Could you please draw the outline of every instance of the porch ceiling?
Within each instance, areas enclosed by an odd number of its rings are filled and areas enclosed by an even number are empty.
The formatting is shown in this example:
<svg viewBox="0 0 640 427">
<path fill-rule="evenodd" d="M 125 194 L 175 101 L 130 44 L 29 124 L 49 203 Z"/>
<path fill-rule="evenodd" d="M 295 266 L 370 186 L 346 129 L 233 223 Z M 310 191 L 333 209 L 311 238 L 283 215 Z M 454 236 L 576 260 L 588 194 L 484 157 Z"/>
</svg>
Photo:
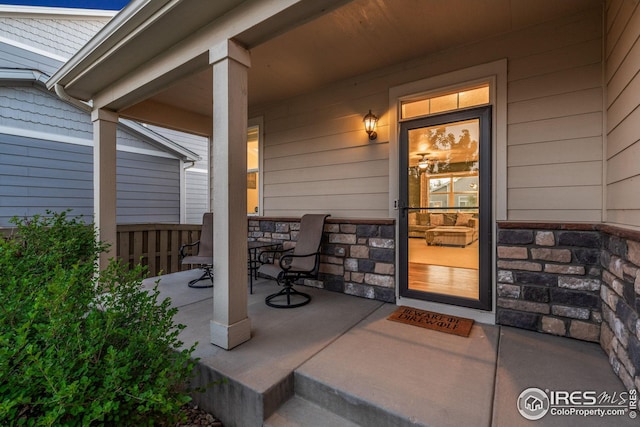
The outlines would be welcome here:
<svg viewBox="0 0 640 427">
<path fill-rule="evenodd" d="M 364 0 L 342 1 L 328 1 L 327 11 L 317 10 L 301 25 L 289 23 L 279 31 L 275 28 L 257 33 L 255 28 L 241 32 L 234 38 L 249 47 L 252 63 L 249 73 L 249 105 L 253 106 L 273 102 L 313 91 L 330 83 L 395 64 L 547 21 L 601 4 L 601 0 L 391 0 Z M 212 94 L 211 71 L 205 61 L 197 60 L 181 71 L 170 73 L 173 77 L 164 79 L 162 87 L 137 93 L 124 103 L 114 104 L 122 116 L 139 120 L 202 133 L 211 116 Z M 154 43 L 158 52 L 170 46 Z M 159 20 L 165 30 L 170 23 Z M 184 117 L 184 124 L 178 125 L 179 117 Z M 224 2 L 221 6 L 229 7 L 232 2 Z M 158 27 L 146 36 L 156 34 Z M 84 97 L 92 96 L 89 89 Z M 109 89 L 95 87 L 101 92 Z"/>
<path fill-rule="evenodd" d="M 252 49 L 252 66 L 249 72 L 250 104 L 261 104 L 315 90 L 329 83 L 487 38 L 502 33 L 548 21 L 579 10 L 592 7 L 599 1 L 567 0 L 446 0 L 354 0 L 335 10 Z"/>
</svg>

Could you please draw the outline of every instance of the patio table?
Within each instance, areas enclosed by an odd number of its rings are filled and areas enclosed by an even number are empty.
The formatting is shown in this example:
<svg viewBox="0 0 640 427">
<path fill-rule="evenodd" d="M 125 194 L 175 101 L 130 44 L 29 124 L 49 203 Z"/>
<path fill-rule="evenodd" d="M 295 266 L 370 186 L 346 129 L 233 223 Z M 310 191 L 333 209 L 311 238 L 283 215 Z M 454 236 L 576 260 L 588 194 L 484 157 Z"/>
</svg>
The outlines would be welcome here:
<svg viewBox="0 0 640 427">
<path fill-rule="evenodd" d="M 248 263 L 248 271 L 250 278 L 250 292 L 252 295 L 253 280 L 257 278 L 257 271 L 261 264 L 259 257 L 260 250 L 269 249 L 273 250 L 278 248 L 281 244 L 278 242 L 254 241 L 248 241 L 248 250 L 249 254 Z"/>
</svg>

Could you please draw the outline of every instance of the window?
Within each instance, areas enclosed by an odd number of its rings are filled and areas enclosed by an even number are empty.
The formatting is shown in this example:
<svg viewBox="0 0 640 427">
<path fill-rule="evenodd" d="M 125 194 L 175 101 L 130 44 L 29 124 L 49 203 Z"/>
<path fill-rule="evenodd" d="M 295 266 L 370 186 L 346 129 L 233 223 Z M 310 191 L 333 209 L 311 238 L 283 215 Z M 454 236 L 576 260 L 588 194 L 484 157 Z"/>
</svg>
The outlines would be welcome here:
<svg viewBox="0 0 640 427">
<path fill-rule="evenodd" d="M 401 118 L 404 119 L 417 117 L 476 106 L 488 104 L 490 100 L 489 97 L 489 83 L 467 88 L 455 92 L 435 95 L 414 100 L 403 101 L 401 105 Z"/>
<path fill-rule="evenodd" d="M 247 149 L 247 214 L 251 215 L 255 215 L 259 214 L 259 191 L 260 185 L 259 180 L 260 174 L 259 147 L 259 126 L 252 126 L 248 128 Z"/>
<path fill-rule="evenodd" d="M 440 208 L 445 207 L 450 207 L 455 209 L 466 208 L 477 208 L 478 192 L 478 174 L 471 174 L 469 175 L 454 175 L 429 177 L 429 183 L 428 206 Z"/>
</svg>

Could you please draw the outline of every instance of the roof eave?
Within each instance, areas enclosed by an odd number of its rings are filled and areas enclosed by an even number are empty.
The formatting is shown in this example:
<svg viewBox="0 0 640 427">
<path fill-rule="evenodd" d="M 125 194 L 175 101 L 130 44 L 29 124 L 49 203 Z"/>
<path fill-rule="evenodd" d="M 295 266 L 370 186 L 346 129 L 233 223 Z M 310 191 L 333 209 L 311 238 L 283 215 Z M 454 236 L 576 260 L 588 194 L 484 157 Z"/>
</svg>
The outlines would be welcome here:
<svg viewBox="0 0 640 427">
<path fill-rule="evenodd" d="M 96 59 L 114 50 L 119 45 L 125 42 L 136 30 L 141 23 L 146 21 L 167 4 L 177 4 L 182 0 L 163 0 L 159 1 L 141 0 L 133 0 L 117 14 L 86 44 L 55 73 L 47 80 L 47 86 L 50 90 L 57 84 L 66 85 L 83 74 L 86 70 L 96 66 Z M 119 37 L 113 37 L 118 31 L 122 35 Z"/>
<path fill-rule="evenodd" d="M 202 160 L 200 155 L 151 130 L 139 123 L 126 119 L 118 119 L 121 125 L 137 135 L 145 139 L 146 141 L 160 149 L 171 154 L 184 161 L 192 162 Z M 34 70 L 20 69 L 4 69 L 0 68 L 0 84 L 11 82 L 21 84 L 30 83 L 45 86 L 46 75 L 40 72 Z M 81 105 L 71 102 L 71 104 L 85 111 L 91 111 L 90 105 Z M 70 101 L 61 96 L 61 100 Z"/>
<path fill-rule="evenodd" d="M 43 73 L 35 70 L 23 69 L 10 69 L 0 68 L 0 82 L 28 82 L 41 84 L 43 87 L 48 77 Z"/>
<path fill-rule="evenodd" d="M 58 18 L 63 17 L 99 18 L 111 18 L 117 14 L 117 11 L 113 10 L 88 9 L 78 8 L 51 7 L 37 6 L 2 5 L 0 6 L 0 16 L 9 16 L 14 17 L 18 16 L 33 17 L 37 16 L 54 17 Z"/>
<path fill-rule="evenodd" d="M 119 118 L 119 123 L 157 147 L 169 152 L 184 161 L 194 162 L 203 159 L 198 154 L 180 145 L 137 122 L 131 120 Z"/>
</svg>

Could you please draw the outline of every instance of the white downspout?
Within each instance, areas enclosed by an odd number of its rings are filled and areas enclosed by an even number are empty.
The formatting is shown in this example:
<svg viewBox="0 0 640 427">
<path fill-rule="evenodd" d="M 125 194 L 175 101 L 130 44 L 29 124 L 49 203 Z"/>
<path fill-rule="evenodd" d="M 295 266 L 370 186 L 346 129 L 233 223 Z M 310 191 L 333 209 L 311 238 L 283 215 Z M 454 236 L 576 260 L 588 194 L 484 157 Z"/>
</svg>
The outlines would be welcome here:
<svg viewBox="0 0 640 427">
<path fill-rule="evenodd" d="M 55 92 L 59 98 L 77 107 L 84 111 L 88 112 L 92 112 L 93 110 L 92 104 L 77 99 L 67 94 L 63 86 L 58 83 L 56 83 L 54 87 Z"/>
</svg>

